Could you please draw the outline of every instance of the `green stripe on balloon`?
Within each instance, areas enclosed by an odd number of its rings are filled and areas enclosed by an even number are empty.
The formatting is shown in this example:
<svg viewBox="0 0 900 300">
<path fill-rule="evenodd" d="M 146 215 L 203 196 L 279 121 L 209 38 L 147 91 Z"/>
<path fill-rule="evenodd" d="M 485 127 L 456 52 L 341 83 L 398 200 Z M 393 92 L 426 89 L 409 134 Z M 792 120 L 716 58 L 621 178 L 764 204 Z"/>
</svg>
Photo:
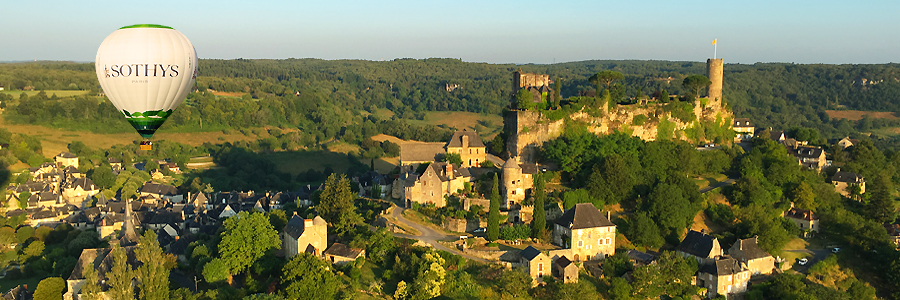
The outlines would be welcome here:
<svg viewBox="0 0 900 300">
<path fill-rule="evenodd" d="M 167 120 L 167 115 L 166 117 L 154 118 L 125 118 L 137 131 L 143 138 L 151 138 L 157 129 Z"/>
<path fill-rule="evenodd" d="M 136 25 L 132 25 L 119 28 L 121 29 L 138 28 L 157 28 L 170 29 L 174 29 L 172 28 L 167 26 L 155 24 L 134 24 Z"/>
</svg>

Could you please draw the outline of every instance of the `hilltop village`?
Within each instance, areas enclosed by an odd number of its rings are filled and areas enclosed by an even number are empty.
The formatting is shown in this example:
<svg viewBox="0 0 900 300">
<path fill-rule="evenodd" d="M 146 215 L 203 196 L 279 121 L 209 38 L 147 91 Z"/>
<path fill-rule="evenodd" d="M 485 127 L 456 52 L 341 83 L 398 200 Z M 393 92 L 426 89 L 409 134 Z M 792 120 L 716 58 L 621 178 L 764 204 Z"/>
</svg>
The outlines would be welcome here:
<svg viewBox="0 0 900 300">
<path fill-rule="evenodd" d="M 645 142 L 677 140 L 694 144 L 688 151 L 704 153 L 727 147 L 750 153 L 754 147 L 769 147 L 791 162 L 820 175 L 833 165 L 825 150 L 768 128 L 756 128 L 751 119 L 734 117 L 722 93 L 724 61 L 709 59 L 704 95 L 690 95 L 687 102 L 677 96 L 639 97 L 627 104 L 608 102 L 602 95 L 561 100 L 548 75 L 516 72 L 511 76 L 515 93 L 504 116 L 505 140 L 504 153 L 492 153 L 479 131 L 455 131 L 448 141 L 435 143 L 407 141 L 400 144 L 399 167 L 383 174 L 374 170 L 340 179 L 335 175 L 319 186 L 311 185 L 296 191 L 214 191 L 184 192 L 165 182 L 166 174 L 183 172 L 174 162 L 158 161 L 159 170 L 143 170 L 151 174 L 131 196 L 107 195 L 79 170 L 79 156 L 63 151 L 51 162 L 13 176 L 29 176 L 26 182 L 7 186 L 5 217 L 19 226 L 13 234 L 42 229 L 96 232 L 97 244 L 81 250 L 65 283 L 64 299 L 115 298 L 116 287 L 110 282 L 117 276 L 115 267 L 124 256 L 129 266 L 120 268 L 137 270 L 150 263 L 137 254 L 149 243 L 142 237 L 152 236 L 166 257 L 174 258 L 173 285 L 199 294 L 198 281 L 203 278 L 211 287 L 236 287 L 234 275 L 246 272 L 245 287 L 251 271 L 213 275 L 212 241 L 224 240 L 240 219 L 250 220 L 252 215 L 265 215 L 269 228 L 277 231 L 277 245 L 262 250 L 254 260 L 266 255 L 289 261 L 285 269 L 300 258 L 312 257 L 330 272 L 332 266 L 352 275 L 368 263 L 386 264 L 383 251 L 375 242 L 382 233 L 388 238 L 409 239 L 402 250 L 427 266 L 408 273 L 418 274 L 415 281 L 400 281 L 387 293 L 386 279 L 376 286 L 358 288 L 368 295 L 398 299 L 427 299 L 441 295 L 441 285 L 428 286 L 445 279 L 446 253 L 469 260 L 528 275 L 525 289 L 579 283 L 585 276 L 633 285 L 649 276 L 634 270 L 646 266 L 688 270 L 673 276 L 685 293 L 697 298 L 741 299 L 757 285 L 767 286 L 774 276 L 808 264 L 807 257 L 793 261 L 763 250 L 769 236 L 716 236 L 706 228 L 678 227 L 666 239 L 677 239 L 672 248 L 634 246 L 639 241 L 626 239 L 624 230 L 636 231 L 638 214 L 644 216 L 638 207 L 623 208 L 624 204 L 564 199 L 578 192 L 565 187 L 559 173 L 566 165 L 548 158 L 550 143 L 578 128 L 595 136 L 615 135 L 624 140 L 634 137 Z M 806 203 L 791 204 L 778 212 L 803 238 L 817 234 L 824 223 Z M 866 180 L 859 174 L 837 170 L 829 181 L 843 198 L 858 200 L 866 194 Z M 270 294 L 301 281 L 300 276 L 270 276 L 267 282 L 251 282 L 258 291 Z M 354 190 L 348 205 L 357 207 L 336 214 L 324 212 L 328 198 Z M 140 168 L 110 156 L 105 163 L 113 174 Z M 8 262 L 3 274 L 21 273 L 29 268 L 28 260 Z M 32 295 L 24 285 L 5 294 L 10 299 L 31 299 Z M 35 241 L 27 238 L 9 243 L 10 249 L 27 249 Z M 843 150 L 859 144 L 860 140 L 846 138 L 835 142 Z M 898 225 L 885 225 L 894 243 L 900 240 Z M 722 179 L 703 193 L 735 182 Z M 551 192 L 564 201 L 554 202 L 544 199 Z M 344 227 L 351 223 L 360 229 L 365 235 Z M 245 269 L 264 269 L 251 262 Z M 399 253 L 393 264 L 405 264 Z M 505 276 L 493 277 L 499 281 L 514 281 Z"/>
</svg>

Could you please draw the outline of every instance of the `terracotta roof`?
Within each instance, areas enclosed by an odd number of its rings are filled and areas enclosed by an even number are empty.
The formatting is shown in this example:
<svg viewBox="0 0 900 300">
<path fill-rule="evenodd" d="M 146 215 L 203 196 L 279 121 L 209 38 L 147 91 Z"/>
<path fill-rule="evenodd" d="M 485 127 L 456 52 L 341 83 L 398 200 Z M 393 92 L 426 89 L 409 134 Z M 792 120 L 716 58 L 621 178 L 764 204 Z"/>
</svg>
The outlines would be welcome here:
<svg viewBox="0 0 900 300">
<path fill-rule="evenodd" d="M 707 234 L 692 230 L 687 233 L 687 234 L 681 243 L 676 247 L 676 251 L 680 251 L 692 255 L 705 258 L 710 257 L 710 252 L 714 249 L 714 244 L 718 243 L 717 239 Z"/>
<path fill-rule="evenodd" d="M 591 203 L 580 203 L 564 212 L 562 216 L 556 220 L 556 223 L 572 229 L 579 229 L 601 227 L 616 226 L 611 222 Z"/>
<path fill-rule="evenodd" d="M 401 143 L 401 149 L 400 158 L 401 162 L 433 161 L 437 160 L 438 155 L 446 153 L 443 143 L 427 143 L 407 142 L 405 143 Z"/>
<path fill-rule="evenodd" d="M 446 147 L 462 147 L 462 137 L 467 135 L 469 147 L 485 147 L 481 139 L 475 131 L 456 131 L 446 145 Z"/>
</svg>

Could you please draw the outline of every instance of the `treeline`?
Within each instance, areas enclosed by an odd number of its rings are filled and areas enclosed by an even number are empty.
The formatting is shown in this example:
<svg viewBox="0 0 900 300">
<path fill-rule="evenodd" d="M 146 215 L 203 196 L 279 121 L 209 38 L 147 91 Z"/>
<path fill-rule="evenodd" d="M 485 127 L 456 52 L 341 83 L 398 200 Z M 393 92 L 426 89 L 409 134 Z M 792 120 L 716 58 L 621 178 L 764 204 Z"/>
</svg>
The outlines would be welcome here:
<svg viewBox="0 0 900 300">
<path fill-rule="evenodd" d="M 565 98 L 593 93 L 596 86 L 588 79 L 599 71 L 614 70 L 625 75 L 613 89 L 617 102 L 627 102 L 630 97 L 660 93 L 685 94 L 682 80 L 691 74 L 706 74 L 705 62 L 635 61 L 588 61 L 543 65 L 525 65 L 468 63 L 453 59 L 400 59 L 382 62 L 351 60 L 330 61 L 315 59 L 239 60 L 201 60 L 196 92 L 172 117 L 176 126 L 199 126 L 202 118 L 205 129 L 223 124 L 231 126 L 290 125 L 323 132 L 324 137 L 334 136 L 345 124 L 360 124 L 350 117 L 388 109 L 398 118 L 421 119 L 426 111 L 463 111 L 497 114 L 509 105 L 512 93 L 511 72 L 518 70 L 547 74 L 562 81 L 561 95 Z M 876 124 L 872 120 L 855 122 L 832 120 L 825 111 L 829 109 L 900 111 L 900 69 L 897 64 L 863 65 L 803 65 L 780 63 L 726 64 L 724 78 L 725 100 L 739 117 L 749 117 L 757 126 L 784 129 L 796 127 L 815 128 L 826 138 L 836 138 L 894 124 Z M 32 85 L 36 89 L 80 89 L 98 92 L 92 64 L 55 63 L 0 64 L 0 84 L 13 91 Z M 60 116 L 76 119 L 101 119 L 116 123 L 96 127 L 127 131 L 127 125 L 109 117 L 110 107 L 88 105 L 98 117 L 78 108 L 87 105 L 83 98 L 76 103 L 57 107 L 26 106 L 21 113 L 29 123 L 45 124 Z M 245 98 L 216 97 L 204 92 L 209 90 L 247 94 Z M 0 94 L 0 103 L 15 103 L 18 97 Z M 208 109 L 209 104 L 222 111 Z M 40 112 L 52 108 L 54 112 Z"/>
</svg>

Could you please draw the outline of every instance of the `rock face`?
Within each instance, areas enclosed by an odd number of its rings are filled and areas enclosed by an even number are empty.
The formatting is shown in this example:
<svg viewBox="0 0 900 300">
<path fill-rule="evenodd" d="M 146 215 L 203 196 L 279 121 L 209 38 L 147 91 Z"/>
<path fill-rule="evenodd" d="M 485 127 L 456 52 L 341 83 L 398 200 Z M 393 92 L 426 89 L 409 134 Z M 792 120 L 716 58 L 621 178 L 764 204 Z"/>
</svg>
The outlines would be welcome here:
<svg viewBox="0 0 900 300">
<path fill-rule="evenodd" d="M 538 151 L 543 144 L 560 136 L 569 122 L 584 124 L 590 132 L 599 135 L 604 135 L 616 132 L 624 132 L 648 141 L 664 138 L 678 139 L 698 143 L 712 141 L 715 132 L 719 135 L 733 134 L 732 124 L 733 114 L 723 101 L 721 93 L 723 65 L 723 59 L 709 59 L 707 67 L 712 83 L 707 92 L 712 97 L 696 99 L 690 109 L 685 107 L 681 110 L 691 110 L 693 118 L 686 121 L 673 116 L 673 108 L 666 106 L 678 104 L 643 101 L 637 104 L 592 108 L 585 107 L 560 119 L 550 119 L 540 111 L 511 109 L 507 112 L 504 118 L 506 129 L 510 134 L 506 144 L 510 157 L 514 157 L 519 163 L 537 163 Z M 723 138 L 721 142 L 731 142 L 730 138 Z M 521 76 L 517 71 L 516 78 Z"/>
</svg>

